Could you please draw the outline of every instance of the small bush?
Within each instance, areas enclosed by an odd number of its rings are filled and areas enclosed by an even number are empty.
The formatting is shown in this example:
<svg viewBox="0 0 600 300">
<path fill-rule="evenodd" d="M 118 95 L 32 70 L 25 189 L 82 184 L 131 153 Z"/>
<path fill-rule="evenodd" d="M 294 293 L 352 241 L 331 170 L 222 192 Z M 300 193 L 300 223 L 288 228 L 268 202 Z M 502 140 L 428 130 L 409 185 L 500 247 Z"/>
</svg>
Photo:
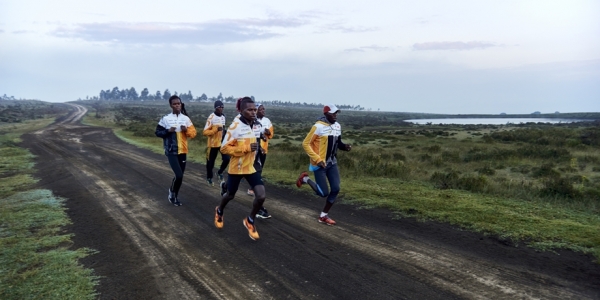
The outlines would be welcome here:
<svg viewBox="0 0 600 300">
<path fill-rule="evenodd" d="M 488 184 L 486 176 L 479 175 L 481 176 L 465 176 L 459 179 L 458 184 L 458 188 L 465 190 L 476 192 L 480 192 L 484 191 Z"/>
<path fill-rule="evenodd" d="M 447 173 L 437 172 L 438 171 L 434 172 L 430 178 L 430 180 L 434 183 L 437 188 L 444 189 L 451 189 L 456 187 L 459 177 L 459 173 L 456 171 L 451 171 Z"/>
<path fill-rule="evenodd" d="M 574 188 L 572 183 L 568 179 L 561 177 L 552 177 L 543 181 L 543 186 L 540 191 L 542 196 L 557 197 L 562 197 L 572 199 L 581 197 L 582 195 L 578 190 Z"/>
<path fill-rule="evenodd" d="M 427 152 L 432 153 L 437 153 L 441 151 L 441 146 L 437 145 L 432 145 L 434 146 L 426 147 L 425 149 Z"/>
<path fill-rule="evenodd" d="M 496 172 L 495 169 L 488 167 L 490 166 L 486 166 L 478 169 L 477 170 L 480 175 L 495 175 Z"/>
<path fill-rule="evenodd" d="M 549 163 L 547 163 L 538 168 L 533 168 L 532 172 L 532 176 L 535 178 L 550 177 L 559 177 L 560 173 L 557 171 L 553 169 L 553 164 Z"/>
</svg>

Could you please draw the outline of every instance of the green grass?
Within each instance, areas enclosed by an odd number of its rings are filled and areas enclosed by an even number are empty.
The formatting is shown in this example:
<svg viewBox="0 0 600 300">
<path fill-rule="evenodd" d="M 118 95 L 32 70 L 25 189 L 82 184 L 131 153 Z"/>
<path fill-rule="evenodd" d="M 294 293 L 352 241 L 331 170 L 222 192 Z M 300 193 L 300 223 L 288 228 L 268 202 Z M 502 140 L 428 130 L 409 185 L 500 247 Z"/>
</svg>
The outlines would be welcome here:
<svg viewBox="0 0 600 300">
<path fill-rule="evenodd" d="M 64 199 L 55 197 L 50 190 L 31 189 L 36 180 L 33 176 L 33 155 L 26 150 L 17 146 L 20 134 L 48 126 L 54 119 L 39 119 L 34 121 L 27 121 L 17 124 L 0 124 L 0 149 L 0 214 L 0 299 L 94 299 L 96 295 L 94 288 L 97 283 L 98 278 L 92 275 L 92 270 L 83 268 L 77 260 L 92 253 L 89 249 L 70 250 L 71 243 L 71 235 L 62 233 L 61 229 L 70 222 L 65 212 Z"/>
</svg>

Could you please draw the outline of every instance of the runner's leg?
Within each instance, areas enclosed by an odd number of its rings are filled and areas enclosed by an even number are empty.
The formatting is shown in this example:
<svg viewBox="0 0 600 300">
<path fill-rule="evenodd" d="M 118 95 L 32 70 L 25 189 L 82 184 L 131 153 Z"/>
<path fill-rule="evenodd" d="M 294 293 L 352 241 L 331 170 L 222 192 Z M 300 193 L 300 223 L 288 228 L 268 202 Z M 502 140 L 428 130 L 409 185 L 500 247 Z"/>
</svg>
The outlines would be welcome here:
<svg viewBox="0 0 600 300">
<path fill-rule="evenodd" d="M 167 155 L 168 160 L 171 167 L 174 173 L 174 178 L 172 179 L 172 183 L 170 189 L 173 193 L 177 196 L 179 190 L 181 186 L 185 167 L 185 157 L 186 159 L 185 153 L 181 155 Z M 180 162 L 183 160 L 183 164 Z M 183 159 L 181 158 L 183 155 Z"/>
<path fill-rule="evenodd" d="M 216 158 L 220 148 L 209 148 L 207 155 L 207 161 L 206 165 L 207 175 L 207 179 L 212 179 L 213 175 L 213 171 Z"/>
</svg>

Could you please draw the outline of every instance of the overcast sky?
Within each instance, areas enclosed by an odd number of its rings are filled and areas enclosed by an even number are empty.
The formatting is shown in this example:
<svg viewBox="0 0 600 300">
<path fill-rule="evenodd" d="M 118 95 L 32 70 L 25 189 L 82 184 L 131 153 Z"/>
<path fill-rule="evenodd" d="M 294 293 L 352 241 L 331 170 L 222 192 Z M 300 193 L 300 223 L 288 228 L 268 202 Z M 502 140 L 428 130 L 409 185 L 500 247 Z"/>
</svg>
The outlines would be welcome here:
<svg viewBox="0 0 600 300">
<path fill-rule="evenodd" d="M 323 1 L 205 1 L 181 0 L 160 1 L 0 0 L 0 93 L 22 98 L 61 102 L 99 95 L 100 90 L 134 88 L 139 92 L 143 89 L 177 92 L 192 91 L 193 95 L 253 96 L 257 99 L 360 105 L 375 110 L 458 114 L 476 113 L 587 112 L 600 112 L 600 0 L 531 1 L 460 1 L 341 0 Z"/>
</svg>

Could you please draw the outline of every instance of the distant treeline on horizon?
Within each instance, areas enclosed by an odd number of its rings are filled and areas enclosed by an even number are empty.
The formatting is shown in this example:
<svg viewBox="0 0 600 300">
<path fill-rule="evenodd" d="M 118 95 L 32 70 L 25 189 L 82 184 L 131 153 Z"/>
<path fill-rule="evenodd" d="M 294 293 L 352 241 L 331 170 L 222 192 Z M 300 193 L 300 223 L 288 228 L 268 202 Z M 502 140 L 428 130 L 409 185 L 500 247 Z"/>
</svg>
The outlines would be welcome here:
<svg viewBox="0 0 600 300">
<path fill-rule="evenodd" d="M 166 101 L 173 95 L 178 96 L 182 101 L 199 102 L 213 102 L 218 100 L 227 103 L 235 103 L 239 97 L 230 96 L 224 97 L 220 92 L 218 96 L 209 97 L 204 93 L 197 97 L 194 97 L 191 91 L 184 93 L 170 92 L 168 88 L 162 93 L 159 89 L 152 95 L 146 87 L 139 94 L 134 87 L 127 89 L 120 90 L 117 86 L 111 90 L 101 90 L 98 96 L 88 97 L 84 100 L 99 100 L 122 101 Z M 322 103 L 304 103 L 276 100 L 268 100 L 266 101 L 257 101 L 259 102 L 275 106 L 290 106 L 314 108 L 324 107 Z M 340 109 L 361 111 L 365 110 L 369 111 L 372 109 L 368 109 L 359 105 L 336 104 Z M 255 96 L 249 96 L 254 100 L 256 101 Z"/>
</svg>

